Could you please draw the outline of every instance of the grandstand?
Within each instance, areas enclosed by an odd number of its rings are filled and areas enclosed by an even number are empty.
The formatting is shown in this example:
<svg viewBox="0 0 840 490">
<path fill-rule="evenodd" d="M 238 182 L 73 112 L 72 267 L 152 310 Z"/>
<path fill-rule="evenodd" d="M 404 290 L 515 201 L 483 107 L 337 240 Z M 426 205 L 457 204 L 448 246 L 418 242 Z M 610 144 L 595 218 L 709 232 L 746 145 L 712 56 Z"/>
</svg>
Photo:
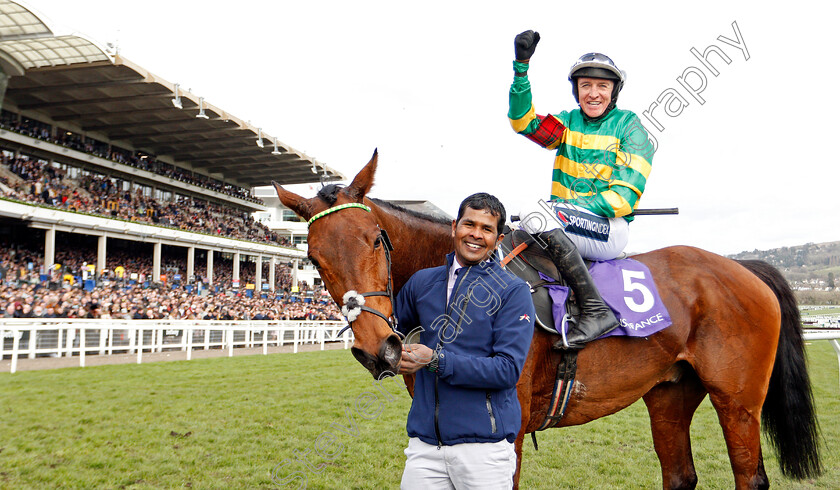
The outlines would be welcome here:
<svg viewBox="0 0 840 490">
<path fill-rule="evenodd" d="M 283 185 L 343 180 L 345 176 L 266 132 L 89 40 L 77 35 L 57 35 L 39 16 L 16 2 L 0 0 L 0 267 L 0 296 L 5 316 L 56 315 L 133 318 L 216 318 L 339 319 L 338 311 L 312 281 L 297 283 L 298 265 L 306 255 L 297 245 L 303 239 L 268 227 L 252 217 L 254 213 L 271 211 L 253 190 L 276 180 Z M 230 300 L 193 301 L 193 296 L 208 298 L 214 296 L 253 298 L 250 310 Z M 271 302 L 277 299 L 314 305 L 309 309 L 290 304 L 278 306 Z M 156 294 L 134 294 L 139 287 Z"/>
</svg>

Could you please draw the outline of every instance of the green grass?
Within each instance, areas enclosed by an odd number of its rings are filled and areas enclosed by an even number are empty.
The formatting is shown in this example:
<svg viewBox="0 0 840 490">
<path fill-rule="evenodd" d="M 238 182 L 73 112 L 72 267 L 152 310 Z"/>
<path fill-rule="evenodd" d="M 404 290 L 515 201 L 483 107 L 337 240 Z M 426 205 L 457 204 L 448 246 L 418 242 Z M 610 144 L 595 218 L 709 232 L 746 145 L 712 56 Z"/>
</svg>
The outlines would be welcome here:
<svg viewBox="0 0 840 490">
<path fill-rule="evenodd" d="M 826 276 L 826 280 L 829 273 L 833 273 L 835 276 L 835 281 L 837 281 L 837 276 L 840 275 L 840 266 L 830 266 L 832 267 L 827 267 L 820 269 L 813 270 L 813 274 L 821 276 Z"/>
<path fill-rule="evenodd" d="M 837 307 L 827 308 L 822 309 L 806 310 L 801 311 L 801 316 L 808 316 L 831 315 L 840 313 L 840 306 Z"/>
<path fill-rule="evenodd" d="M 378 387 L 346 350 L 308 353 L 226 358 L 134 365 L 123 365 L 0 374 L 0 488 L 277 488 L 272 479 L 294 483 L 305 477 L 308 488 L 398 488 L 404 460 L 405 420 L 410 401 L 401 383 L 389 380 Z M 521 488 L 660 488 L 659 464 L 654 453 L 644 404 L 637 403 L 618 414 L 578 427 L 539 432 L 540 451 L 536 452 L 527 439 Z M 784 480 L 765 442 L 766 468 L 774 488 L 836 488 L 840 477 L 840 398 L 836 357 L 828 342 L 818 341 L 808 348 L 824 441 L 825 476 L 813 483 Z M 697 413 L 692 430 L 695 461 L 701 488 L 732 488 L 732 478 L 720 429 L 713 411 L 706 400 Z"/>
</svg>

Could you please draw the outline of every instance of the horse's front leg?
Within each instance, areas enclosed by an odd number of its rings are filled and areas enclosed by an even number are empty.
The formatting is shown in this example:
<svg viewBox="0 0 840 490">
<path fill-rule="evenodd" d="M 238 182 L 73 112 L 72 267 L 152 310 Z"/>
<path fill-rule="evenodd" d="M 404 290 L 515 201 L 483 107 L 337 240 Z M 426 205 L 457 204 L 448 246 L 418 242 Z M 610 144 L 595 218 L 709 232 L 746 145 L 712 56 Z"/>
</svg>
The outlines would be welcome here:
<svg viewBox="0 0 840 490">
<path fill-rule="evenodd" d="M 414 393 L 414 388 L 415 374 L 404 374 L 403 377 L 409 396 L 413 399 Z"/>
<path fill-rule="evenodd" d="M 524 424 L 522 429 L 518 435 L 515 441 L 516 463 L 516 468 L 513 479 L 513 489 L 518 490 L 522 458 L 522 454 L 523 444 L 525 433 L 525 428 Z"/>
<path fill-rule="evenodd" d="M 534 368 L 534 361 L 533 356 L 529 355 L 521 376 L 517 385 L 517 396 L 520 404 L 521 412 L 521 424 L 519 432 L 515 441 L 516 463 L 516 469 L 513 478 L 513 488 L 518 490 L 523 452 L 523 441 L 531 420 L 532 396 L 532 378 L 531 374 Z"/>
</svg>

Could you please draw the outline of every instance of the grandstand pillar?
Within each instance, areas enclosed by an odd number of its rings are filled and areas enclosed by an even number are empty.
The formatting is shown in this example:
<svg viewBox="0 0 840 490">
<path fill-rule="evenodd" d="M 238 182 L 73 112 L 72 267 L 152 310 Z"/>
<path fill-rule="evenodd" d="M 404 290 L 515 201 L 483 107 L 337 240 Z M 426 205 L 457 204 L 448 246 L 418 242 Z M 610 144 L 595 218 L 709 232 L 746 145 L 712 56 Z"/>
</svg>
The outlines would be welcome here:
<svg viewBox="0 0 840 490">
<path fill-rule="evenodd" d="M 8 84 L 9 77 L 10 77 L 2 67 L 0 67 L 0 107 L 1 109 L 4 97 Z"/>
<path fill-rule="evenodd" d="M 193 282 L 194 274 L 194 265 L 195 247 L 188 247 L 187 254 L 187 265 L 186 278 L 186 282 L 189 283 Z"/>
<path fill-rule="evenodd" d="M 212 249 L 208 249 L 207 254 L 207 278 L 208 286 L 213 286 L 213 263 L 214 253 Z"/>
<path fill-rule="evenodd" d="M 152 283 L 160 283 L 161 267 L 161 254 L 162 246 L 161 242 L 157 242 L 153 244 L 153 255 L 152 278 Z"/>
<path fill-rule="evenodd" d="M 298 277 L 299 259 L 293 259 L 292 264 L 293 264 L 292 273 L 292 290 L 296 292 L 298 289 Z"/>
<path fill-rule="evenodd" d="M 234 283 L 238 284 L 240 279 L 240 261 L 241 255 L 238 251 L 233 254 L 233 275 L 232 279 Z"/>
<path fill-rule="evenodd" d="M 45 237 L 45 251 L 44 260 L 45 270 L 48 271 L 52 268 L 55 262 L 55 228 L 53 227 L 46 230 Z"/>
<path fill-rule="evenodd" d="M 105 268 L 106 260 L 106 255 L 107 239 L 106 235 L 102 235 L 98 237 L 97 257 L 96 274 L 97 277 L 101 276 L 102 272 Z"/>
<path fill-rule="evenodd" d="M 272 256 L 270 259 L 269 268 L 269 279 L 268 277 L 269 285 L 269 289 L 272 293 L 275 291 L 276 277 L 275 278 L 276 268 L 276 257 Z"/>
<path fill-rule="evenodd" d="M 261 289 L 262 281 L 262 255 L 256 255 L 255 266 L 255 296 L 259 297 Z"/>
</svg>

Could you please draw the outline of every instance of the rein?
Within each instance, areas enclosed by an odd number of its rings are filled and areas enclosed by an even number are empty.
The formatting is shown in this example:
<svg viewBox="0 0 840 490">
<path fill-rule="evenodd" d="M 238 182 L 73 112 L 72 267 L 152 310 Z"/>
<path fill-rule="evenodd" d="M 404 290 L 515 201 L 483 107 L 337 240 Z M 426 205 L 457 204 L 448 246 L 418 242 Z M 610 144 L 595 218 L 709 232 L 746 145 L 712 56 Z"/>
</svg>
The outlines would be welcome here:
<svg viewBox="0 0 840 490">
<path fill-rule="evenodd" d="M 373 296 L 384 296 L 388 298 L 392 306 L 393 312 L 394 298 L 392 283 L 392 265 L 391 254 L 393 246 L 386 231 L 380 228 L 380 236 L 382 240 L 386 257 L 388 276 L 386 290 L 382 291 L 359 293 L 354 290 L 350 290 L 345 293 L 342 299 L 341 311 L 348 321 L 348 325 L 340 330 L 336 337 L 340 337 L 347 329 L 352 329 L 352 325 L 362 311 L 376 315 L 383 319 L 393 331 L 403 340 L 404 336 L 399 332 L 396 317 L 388 317 L 381 312 L 365 305 L 365 298 Z M 335 206 L 321 212 L 309 219 L 308 228 L 318 219 L 344 209 L 358 208 L 368 212 L 372 212 L 370 207 L 360 203 L 348 203 Z"/>
</svg>

